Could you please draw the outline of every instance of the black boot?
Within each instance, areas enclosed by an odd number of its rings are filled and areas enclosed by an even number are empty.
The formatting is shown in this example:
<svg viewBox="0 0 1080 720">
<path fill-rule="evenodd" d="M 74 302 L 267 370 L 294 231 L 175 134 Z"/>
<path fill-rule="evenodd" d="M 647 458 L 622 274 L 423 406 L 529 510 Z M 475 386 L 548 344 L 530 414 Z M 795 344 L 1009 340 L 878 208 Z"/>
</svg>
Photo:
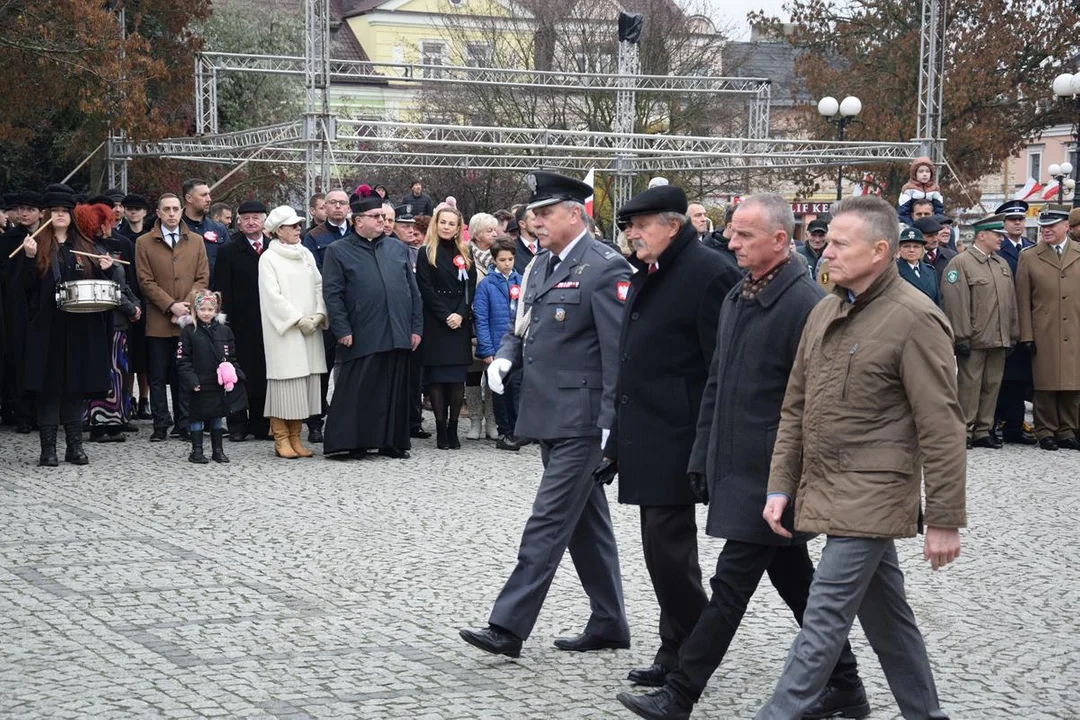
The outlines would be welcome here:
<svg viewBox="0 0 1080 720">
<path fill-rule="evenodd" d="M 57 434 L 57 426 L 42 426 L 39 430 L 41 452 L 38 465 L 45 467 L 56 467 L 59 463 L 56 452 Z"/>
<path fill-rule="evenodd" d="M 437 449 L 449 449 L 450 447 L 447 437 L 447 425 L 445 421 L 441 421 L 437 418 L 436 423 L 436 431 Z"/>
<path fill-rule="evenodd" d="M 447 430 L 447 441 L 449 449 L 461 449 L 461 444 L 458 435 L 458 423 L 456 419 L 448 423 Z"/>
<path fill-rule="evenodd" d="M 212 451 L 212 458 L 215 462 L 222 463 L 229 463 L 230 461 L 223 451 L 223 443 L 224 429 L 213 429 L 210 431 Z"/>
<path fill-rule="evenodd" d="M 143 398 L 138 401 L 137 410 L 137 414 L 135 415 L 135 419 L 142 420 L 152 420 L 153 417 L 149 409 L 149 404 L 148 399 Z"/>
<path fill-rule="evenodd" d="M 90 461 L 83 448 L 82 429 L 82 422 L 75 422 L 64 424 L 66 446 L 65 461 L 75 465 L 87 465 Z"/>
<path fill-rule="evenodd" d="M 199 464 L 208 464 L 209 460 L 204 456 L 204 433 L 201 431 L 190 431 L 190 436 L 192 449 L 189 455 L 189 462 Z"/>
</svg>

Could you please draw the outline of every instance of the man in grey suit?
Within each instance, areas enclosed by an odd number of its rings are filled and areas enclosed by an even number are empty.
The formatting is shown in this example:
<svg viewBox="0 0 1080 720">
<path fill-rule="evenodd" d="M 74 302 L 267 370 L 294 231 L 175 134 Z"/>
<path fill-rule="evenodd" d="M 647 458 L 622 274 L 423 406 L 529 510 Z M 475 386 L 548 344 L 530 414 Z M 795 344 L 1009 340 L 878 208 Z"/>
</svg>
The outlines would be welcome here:
<svg viewBox="0 0 1080 720">
<path fill-rule="evenodd" d="M 553 173 L 535 172 L 525 178 L 533 192 L 529 207 L 535 214 L 534 227 L 542 249 L 537 255 L 522 295 L 528 318 L 504 338 L 488 373 L 489 386 L 501 393 L 503 380 L 513 369 L 522 368 L 521 405 L 515 434 L 539 441 L 544 470 L 532 511 L 521 538 L 517 564 L 495 603 L 486 629 L 459 631 L 465 641 L 487 652 L 516 657 L 532 630 L 565 549 L 569 550 L 593 611 L 582 635 L 555 640 L 556 648 L 573 651 L 629 647 L 629 629 L 625 614 L 617 550 L 604 489 L 593 482 L 591 474 L 600 462 L 603 445 L 614 418 L 615 393 L 619 366 L 619 335 L 624 306 L 629 288 L 630 266 L 622 256 L 589 236 L 584 202 L 593 190 L 582 182 Z"/>
</svg>

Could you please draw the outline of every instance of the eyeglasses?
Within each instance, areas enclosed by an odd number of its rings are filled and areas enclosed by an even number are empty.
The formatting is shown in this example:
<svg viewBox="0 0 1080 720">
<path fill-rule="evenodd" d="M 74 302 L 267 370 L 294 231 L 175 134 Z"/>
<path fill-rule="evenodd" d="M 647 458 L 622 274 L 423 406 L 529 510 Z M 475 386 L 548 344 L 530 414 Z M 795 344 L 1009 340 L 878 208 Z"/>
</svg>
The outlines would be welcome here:
<svg viewBox="0 0 1080 720">
<path fill-rule="evenodd" d="M 331 205 L 339 205 L 344 206 L 350 204 L 345 200 L 326 200 L 324 204 Z"/>
<path fill-rule="evenodd" d="M 362 217 L 372 218 L 373 219 L 384 220 L 386 216 L 384 213 L 380 213 L 376 214 L 363 214 Z"/>
</svg>

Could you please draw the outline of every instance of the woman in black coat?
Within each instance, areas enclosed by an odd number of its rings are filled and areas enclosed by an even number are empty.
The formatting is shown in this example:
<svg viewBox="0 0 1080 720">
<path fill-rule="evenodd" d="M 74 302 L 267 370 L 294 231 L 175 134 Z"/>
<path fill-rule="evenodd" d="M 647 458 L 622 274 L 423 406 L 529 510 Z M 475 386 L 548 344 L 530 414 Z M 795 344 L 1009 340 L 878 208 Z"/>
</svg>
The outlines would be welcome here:
<svg viewBox="0 0 1080 720">
<path fill-rule="evenodd" d="M 443 207 L 437 211 L 428 228 L 427 236 L 416 265 L 416 278 L 424 307 L 424 336 L 420 351 L 430 400 L 436 421 L 437 447 L 441 449 L 460 449 L 457 431 L 468 369 L 472 361 L 471 338 L 471 301 L 476 282 L 476 271 L 463 238 L 462 216 L 452 207 Z"/>
<path fill-rule="evenodd" d="M 82 420 L 85 397 L 107 393 L 110 385 L 110 312 L 72 313 L 59 310 L 56 294 L 59 283 L 81 280 L 110 280 L 113 270 L 120 271 L 109 256 L 97 260 L 76 254 L 72 251 L 96 254 L 104 253 L 81 233 L 73 222 L 74 195 L 65 185 L 55 185 L 46 190 L 42 203 L 49 209 L 51 223 L 35 239 L 27 238 L 22 251 L 13 259 L 9 277 L 21 284 L 22 291 L 9 294 L 19 305 L 12 308 L 13 322 L 20 326 L 19 336 L 23 338 L 23 351 L 16 359 L 25 390 L 35 393 L 41 448 L 39 466 L 57 466 L 56 445 L 58 426 L 64 426 L 66 445 L 65 462 L 85 466 L 89 461 L 82 444 Z"/>
<path fill-rule="evenodd" d="M 212 457 L 215 462 L 226 463 L 230 461 L 223 451 L 224 418 L 231 414 L 242 412 L 248 405 L 243 383 L 244 376 L 237 359 L 236 342 L 233 332 L 225 323 L 225 316 L 219 312 L 221 305 L 221 293 L 200 290 L 193 294 L 191 304 L 194 320 L 181 331 L 177 353 L 177 371 L 181 387 L 188 397 L 192 451 L 188 458 L 190 462 L 204 464 L 208 462 L 203 453 L 204 427 L 209 423 L 212 448 Z M 231 363 L 236 376 L 236 383 L 232 388 L 224 387 L 219 380 L 219 367 L 224 363 Z"/>
</svg>

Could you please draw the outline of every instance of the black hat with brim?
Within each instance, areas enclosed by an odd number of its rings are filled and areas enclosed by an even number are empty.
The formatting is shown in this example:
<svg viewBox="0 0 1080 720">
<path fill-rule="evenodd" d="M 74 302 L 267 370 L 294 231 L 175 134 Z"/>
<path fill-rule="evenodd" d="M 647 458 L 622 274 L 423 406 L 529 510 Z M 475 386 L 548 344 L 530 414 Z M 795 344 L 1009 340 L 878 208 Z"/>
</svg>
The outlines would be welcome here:
<svg viewBox="0 0 1080 720">
<path fill-rule="evenodd" d="M 76 202 L 74 191 L 68 186 L 60 183 L 47 186 L 41 198 L 41 207 L 48 209 L 55 208 L 64 208 L 70 210 L 74 209 Z"/>
<path fill-rule="evenodd" d="M 637 195 L 619 209 L 617 221 L 620 226 L 625 226 L 631 217 L 643 215 L 653 215 L 666 212 L 673 212 L 685 215 L 687 210 L 688 204 L 686 195 L 682 188 L 668 184 L 655 186 Z"/>
<path fill-rule="evenodd" d="M 269 211 L 265 204 L 257 200 L 249 199 L 241 203 L 237 210 L 237 215 L 250 214 L 254 213 L 266 215 Z"/>
<path fill-rule="evenodd" d="M 121 204 L 127 209 L 150 209 L 150 205 L 146 198 L 137 194 L 128 194 L 122 199 Z"/>
<path fill-rule="evenodd" d="M 365 197 L 354 196 L 350 203 L 350 208 L 354 214 L 361 214 L 373 210 L 382 208 L 384 204 L 384 200 L 375 194 Z"/>
<path fill-rule="evenodd" d="M 407 205 L 400 205 L 394 209 L 395 215 L 395 224 L 401 223 L 402 224 L 413 224 L 415 220 L 414 216 L 407 211 Z"/>
<path fill-rule="evenodd" d="M 535 171 L 525 175 L 525 181 L 531 192 L 531 197 L 527 207 L 531 210 L 563 202 L 574 202 L 582 204 L 593 194 L 593 188 L 582 181 L 555 173 L 543 171 Z"/>
<path fill-rule="evenodd" d="M 29 191 L 25 191 L 17 194 L 16 205 L 17 206 L 31 207 L 41 209 L 43 208 L 42 199 L 43 201 L 42 194 Z"/>
<path fill-rule="evenodd" d="M 88 198 L 85 202 L 88 204 L 102 204 L 111 208 L 119 201 L 115 201 L 110 197 L 106 195 L 97 195 Z"/>
<path fill-rule="evenodd" d="M 935 234 L 941 231 L 943 227 L 934 217 L 925 217 L 919 219 L 914 222 L 914 227 L 920 230 L 924 235 Z"/>
<path fill-rule="evenodd" d="M 827 233 L 829 225 L 826 221 L 819 219 L 813 219 L 808 225 L 808 231 L 811 235 L 816 232 Z"/>
</svg>

